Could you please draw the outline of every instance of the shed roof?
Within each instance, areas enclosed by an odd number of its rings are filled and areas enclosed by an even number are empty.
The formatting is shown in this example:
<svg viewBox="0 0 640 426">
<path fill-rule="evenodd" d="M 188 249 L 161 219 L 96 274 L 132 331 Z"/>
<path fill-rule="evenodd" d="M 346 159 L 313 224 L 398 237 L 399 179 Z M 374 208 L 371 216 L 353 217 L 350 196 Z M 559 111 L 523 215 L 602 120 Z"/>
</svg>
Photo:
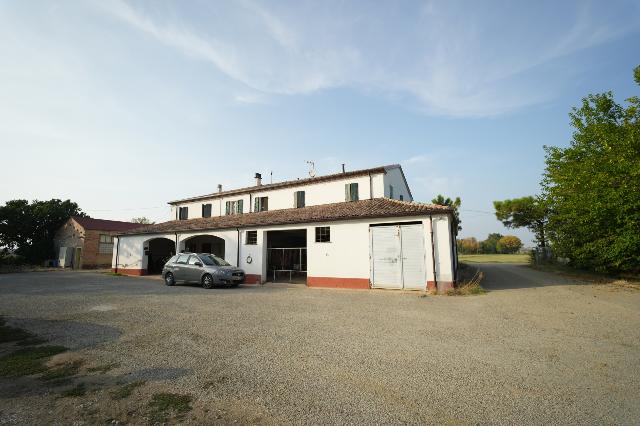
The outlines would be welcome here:
<svg viewBox="0 0 640 426">
<path fill-rule="evenodd" d="M 185 202 L 194 201 L 247 193 L 268 190 L 272 190 L 285 188 L 307 184 L 323 182 L 341 179 L 348 177 L 355 177 L 367 175 L 371 173 L 386 173 L 387 169 L 401 168 L 400 164 L 394 164 L 378 167 L 351 171 L 343 173 L 338 173 L 310 178 L 300 179 L 260 185 L 256 185 L 248 187 L 212 193 L 204 195 L 192 197 L 171 201 L 167 204 L 171 205 Z"/>
<path fill-rule="evenodd" d="M 282 209 L 269 211 L 184 220 L 175 220 L 126 231 L 121 234 L 144 234 L 239 228 L 278 225 L 325 222 L 345 220 L 354 220 L 368 218 L 378 218 L 419 216 L 434 213 L 450 213 L 452 209 L 446 206 L 394 200 L 386 198 L 376 198 L 365 200 L 318 205 L 301 208 Z"/>
<path fill-rule="evenodd" d="M 139 229 L 142 225 L 138 223 L 108 220 L 77 216 L 72 216 L 72 218 L 86 230 L 114 231 L 118 232 L 122 232 L 138 228 Z"/>
</svg>

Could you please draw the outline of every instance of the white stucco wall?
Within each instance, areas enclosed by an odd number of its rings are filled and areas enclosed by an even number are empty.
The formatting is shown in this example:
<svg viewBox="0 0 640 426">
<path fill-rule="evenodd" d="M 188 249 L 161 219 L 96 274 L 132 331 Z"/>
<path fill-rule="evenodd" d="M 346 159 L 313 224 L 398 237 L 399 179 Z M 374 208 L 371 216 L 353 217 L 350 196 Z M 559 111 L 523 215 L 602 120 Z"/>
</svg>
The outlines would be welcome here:
<svg viewBox="0 0 640 426">
<path fill-rule="evenodd" d="M 341 202 L 345 202 L 345 183 L 358 183 L 359 199 L 379 198 L 385 196 L 385 173 L 372 174 L 371 183 L 368 176 L 350 177 L 333 181 L 314 183 L 272 190 L 263 190 L 257 189 L 250 193 L 232 196 L 219 197 L 171 205 L 170 221 L 177 219 L 178 207 L 189 207 L 189 219 L 202 217 L 202 204 L 212 204 L 212 216 L 225 215 L 226 202 L 243 199 L 243 213 L 253 212 L 253 200 L 257 197 L 268 197 L 269 210 L 285 209 L 294 207 L 294 192 L 299 191 L 305 191 L 305 205 L 309 206 Z"/>
<path fill-rule="evenodd" d="M 178 250 L 184 249 L 185 241 L 190 237 L 198 235 L 211 235 L 221 238 L 225 241 L 225 257 L 228 262 L 244 269 L 247 274 L 260 275 L 264 281 L 270 278 L 266 276 L 266 237 L 268 231 L 300 229 L 305 229 L 307 237 L 307 277 L 370 279 L 370 241 L 369 230 L 371 224 L 377 224 L 422 221 L 424 232 L 426 281 L 434 281 L 430 228 L 431 224 L 428 216 L 329 222 L 294 225 L 247 228 L 240 229 L 239 260 L 238 256 L 238 230 L 232 230 L 179 233 Z M 433 215 L 433 225 L 437 278 L 437 282 L 452 282 L 454 277 L 449 215 Z M 119 269 L 147 269 L 144 246 L 153 238 L 163 237 L 175 240 L 175 234 L 156 234 L 140 236 L 122 236 L 120 244 Z M 315 243 L 315 226 L 330 226 L 331 242 Z M 257 230 L 257 245 L 246 245 L 246 231 Z M 113 268 L 115 266 L 115 248 L 118 244 L 114 244 Z M 252 260 L 251 264 L 246 261 L 249 255 Z"/>
<path fill-rule="evenodd" d="M 401 194 L 404 201 L 413 201 L 413 200 L 410 194 L 409 189 L 403 177 L 401 169 L 397 168 L 392 168 L 387 171 L 387 174 L 384 175 L 384 181 L 383 185 L 384 189 L 384 197 L 391 198 L 399 200 Z M 391 197 L 390 192 L 390 186 L 393 186 L 393 197 Z"/>
</svg>

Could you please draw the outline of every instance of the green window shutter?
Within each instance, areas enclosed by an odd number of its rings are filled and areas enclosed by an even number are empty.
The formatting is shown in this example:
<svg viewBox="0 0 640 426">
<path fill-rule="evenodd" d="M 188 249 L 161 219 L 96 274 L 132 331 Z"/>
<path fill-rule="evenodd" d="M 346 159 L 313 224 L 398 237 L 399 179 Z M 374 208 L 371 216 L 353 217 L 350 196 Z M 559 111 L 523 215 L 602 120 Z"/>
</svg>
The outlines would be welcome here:
<svg viewBox="0 0 640 426">
<path fill-rule="evenodd" d="M 268 211 L 268 197 L 263 197 L 261 198 L 262 202 L 262 211 Z"/>
<path fill-rule="evenodd" d="M 226 205 L 225 214 L 228 215 L 230 214 L 230 202 L 228 201 L 227 200 Z"/>
<path fill-rule="evenodd" d="M 358 188 L 358 183 L 354 183 L 352 184 L 351 185 L 351 201 L 356 201 L 359 199 Z"/>
<path fill-rule="evenodd" d="M 306 203 L 305 199 L 306 193 L 304 191 L 300 191 L 300 207 L 304 207 L 306 206 L 305 202 Z"/>
<path fill-rule="evenodd" d="M 238 200 L 237 205 L 237 213 L 242 214 L 243 212 L 243 200 L 241 199 L 242 200 Z"/>
<path fill-rule="evenodd" d="M 259 200 L 260 200 L 257 196 L 254 201 L 254 212 L 258 212 L 260 211 L 259 204 Z"/>
</svg>

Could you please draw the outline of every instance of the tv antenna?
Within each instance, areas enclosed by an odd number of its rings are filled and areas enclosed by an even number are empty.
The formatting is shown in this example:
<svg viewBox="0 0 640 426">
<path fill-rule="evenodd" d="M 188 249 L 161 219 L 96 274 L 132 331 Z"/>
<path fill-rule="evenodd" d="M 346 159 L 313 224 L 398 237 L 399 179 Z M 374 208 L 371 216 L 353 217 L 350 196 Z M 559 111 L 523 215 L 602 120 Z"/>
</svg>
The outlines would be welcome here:
<svg viewBox="0 0 640 426">
<path fill-rule="evenodd" d="M 306 161 L 306 163 L 310 165 L 310 169 L 308 173 L 311 178 L 315 177 L 316 176 L 315 163 L 312 161 Z"/>
</svg>

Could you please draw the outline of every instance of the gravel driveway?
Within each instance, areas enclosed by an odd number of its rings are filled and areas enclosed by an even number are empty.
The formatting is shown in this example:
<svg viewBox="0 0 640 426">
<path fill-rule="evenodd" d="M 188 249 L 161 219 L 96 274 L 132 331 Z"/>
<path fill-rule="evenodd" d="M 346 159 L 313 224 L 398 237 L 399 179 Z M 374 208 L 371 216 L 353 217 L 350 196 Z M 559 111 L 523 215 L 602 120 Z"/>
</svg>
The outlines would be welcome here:
<svg viewBox="0 0 640 426">
<path fill-rule="evenodd" d="M 430 296 L 404 292 L 313 289 L 294 285 L 272 285 L 208 290 L 186 286 L 166 287 L 156 279 L 61 272 L 0 275 L 0 312 L 8 321 L 68 347 L 91 364 L 118 364 L 105 375 L 120 381 L 144 379 L 149 392 L 168 391 L 194 395 L 194 410 L 183 419 L 187 423 L 284 423 L 343 424 L 348 423 L 475 424 L 479 423 L 528 424 L 636 424 L 640 416 L 640 292 L 606 285 L 582 284 L 514 265 L 483 265 L 490 291 L 485 295 L 464 297 Z M 90 418 L 83 399 L 69 403 L 46 392 L 12 392 L 7 379 L 0 379 L 0 423 L 102 422 L 137 412 L 144 400 L 132 400 L 125 409 L 111 403 L 92 409 Z M 104 391 L 95 389 L 83 398 L 94 403 L 104 399 Z"/>
</svg>

